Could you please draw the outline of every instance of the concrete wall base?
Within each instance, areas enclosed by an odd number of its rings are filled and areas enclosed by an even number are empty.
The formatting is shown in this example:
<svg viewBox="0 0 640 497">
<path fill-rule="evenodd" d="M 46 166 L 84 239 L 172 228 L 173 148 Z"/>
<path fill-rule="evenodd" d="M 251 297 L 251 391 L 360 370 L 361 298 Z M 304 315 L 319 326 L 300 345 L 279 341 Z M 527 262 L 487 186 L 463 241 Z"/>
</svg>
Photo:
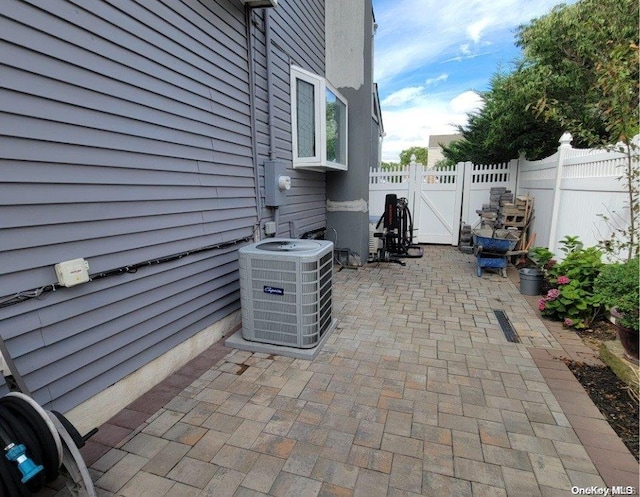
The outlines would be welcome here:
<svg viewBox="0 0 640 497">
<path fill-rule="evenodd" d="M 208 327 L 166 353 L 64 414 L 74 425 L 80 433 L 85 433 L 97 426 L 101 425 L 143 394 L 162 381 L 225 336 L 233 331 L 241 321 L 241 311 L 237 311 Z"/>
</svg>

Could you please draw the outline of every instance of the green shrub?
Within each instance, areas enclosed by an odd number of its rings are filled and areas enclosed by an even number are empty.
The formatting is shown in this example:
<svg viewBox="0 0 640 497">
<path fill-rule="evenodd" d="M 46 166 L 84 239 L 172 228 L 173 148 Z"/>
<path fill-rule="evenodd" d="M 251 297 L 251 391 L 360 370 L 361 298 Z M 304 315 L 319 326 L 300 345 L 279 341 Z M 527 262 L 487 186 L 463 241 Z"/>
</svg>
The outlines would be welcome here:
<svg viewBox="0 0 640 497">
<path fill-rule="evenodd" d="M 601 308 L 601 296 L 594 294 L 594 284 L 603 265 L 601 261 L 602 251 L 595 247 L 583 248 L 577 237 L 567 237 L 560 243 L 564 246 L 560 249 L 567 255 L 563 261 L 550 267 L 547 272 L 549 281 L 553 288 L 547 292 L 546 296 L 539 300 L 539 308 L 544 316 L 564 322 L 565 326 L 580 329 L 588 327 L 597 316 Z"/>
<path fill-rule="evenodd" d="M 600 299 L 603 305 L 609 309 L 613 307 L 622 315 L 619 324 L 639 332 L 640 278 L 640 269 L 639 258 L 635 257 L 627 262 L 608 264 L 603 266 L 594 284 L 594 292 Z"/>
<path fill-rule="evenodd" d="M 537 246 L 530 249 L 527 256 L 541 271 L 545 272 L 552 264 L 549 263 L 553 260 L 554 254 L 548 248 L 544 247 Z"/>
</svg>

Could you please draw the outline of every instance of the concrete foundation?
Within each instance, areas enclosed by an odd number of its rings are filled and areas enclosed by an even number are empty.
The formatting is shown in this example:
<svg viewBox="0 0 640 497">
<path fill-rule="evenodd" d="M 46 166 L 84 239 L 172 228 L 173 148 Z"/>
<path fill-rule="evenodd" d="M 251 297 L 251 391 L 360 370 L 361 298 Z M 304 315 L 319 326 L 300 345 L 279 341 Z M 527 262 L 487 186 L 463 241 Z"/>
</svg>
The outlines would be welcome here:
<svg viewBox="0 0 640 497">
<path fill-rule="evenodd" d="M 297 348 L 245 340 L 242 336 L 242 331 L 241 329 L 225 340 L 225 346 L 237 349 L 295 358 L 299 359 L 312 360 L 316 357 L 331 334 L 335 329 L 338 321 L 334 318 L 329 328 L 316 346 L 312 348 Z"/>
</svg>

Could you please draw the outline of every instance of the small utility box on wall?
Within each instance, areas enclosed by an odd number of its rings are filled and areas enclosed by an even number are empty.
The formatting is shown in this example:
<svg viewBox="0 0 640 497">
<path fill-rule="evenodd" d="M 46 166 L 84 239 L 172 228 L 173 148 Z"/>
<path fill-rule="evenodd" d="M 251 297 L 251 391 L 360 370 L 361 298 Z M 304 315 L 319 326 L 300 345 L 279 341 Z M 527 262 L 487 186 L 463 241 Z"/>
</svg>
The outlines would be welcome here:
<svg viewBox="0 0 640 497">
<path fill-rule="evenodd" d="M 88 282 L 90 279 L 88 271 L 89 271 L 89 267 L 88 263 L 85 259 L 79 258 L 58 263 L 54 266 L 59 286 L 69 287 Z"/>
<path fill-rule="evenodd" d="M 291 178 L 286 175 L 286 165 L 279 161 L 265 161 L 264 165 L 265 177 L 265 206 L 272 207 L 278 207 L 287 203 L 287 192 L 291 186 Z"/>
</svg>

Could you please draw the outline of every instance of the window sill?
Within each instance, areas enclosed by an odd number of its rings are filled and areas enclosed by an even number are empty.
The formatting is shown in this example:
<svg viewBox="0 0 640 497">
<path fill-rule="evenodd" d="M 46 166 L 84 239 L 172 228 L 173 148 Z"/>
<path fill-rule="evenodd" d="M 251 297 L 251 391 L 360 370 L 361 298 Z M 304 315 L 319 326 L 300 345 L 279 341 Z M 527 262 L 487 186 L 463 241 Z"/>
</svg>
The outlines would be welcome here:
<svg viewBox="0 0 640 497">
<path fill-rule="evenodd" d="M 324 164 L 316 163 L 294 163 L 293 166 L 294 169 L 314 171 L 318 172 L 335 171 L 348 171 L 348 165 L 346 165 L 335 163 L 328 163 Z"/>
</svg>

